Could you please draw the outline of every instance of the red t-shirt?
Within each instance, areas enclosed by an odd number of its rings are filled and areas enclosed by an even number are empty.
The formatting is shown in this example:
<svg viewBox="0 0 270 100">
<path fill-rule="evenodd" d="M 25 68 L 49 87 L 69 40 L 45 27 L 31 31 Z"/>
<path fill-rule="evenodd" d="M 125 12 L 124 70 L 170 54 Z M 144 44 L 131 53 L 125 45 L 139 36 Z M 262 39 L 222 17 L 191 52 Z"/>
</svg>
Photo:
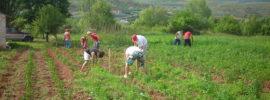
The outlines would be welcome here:
<svg viewBox="0 0 270 100">
<path fill-rule="evenodd" d="M 81 37 L 81 38 L 80 42 L 81 40 L 81 45 L 83 49 L 87 49 L 88 47 L 88 42 L 86 36 Z"/>
<path fill-rule="evenodd" d="M 192 34 L 191 32 L 186 32 L 184 36 L 185 39 L 190 38 Z"/>
<path fill-rule="evenodd" d="M 99 38 L 96 33 L 92 33 L 88 35 L 91 36 L 93 40 L 98 41 L 99 41 Z"/>
</svg>

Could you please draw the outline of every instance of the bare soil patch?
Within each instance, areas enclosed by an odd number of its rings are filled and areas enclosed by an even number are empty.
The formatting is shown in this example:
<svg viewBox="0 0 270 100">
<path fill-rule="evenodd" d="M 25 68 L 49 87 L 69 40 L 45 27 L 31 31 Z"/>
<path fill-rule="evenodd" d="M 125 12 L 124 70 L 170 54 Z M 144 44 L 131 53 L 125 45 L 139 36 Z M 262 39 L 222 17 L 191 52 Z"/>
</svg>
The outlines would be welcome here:
<svg viewBox="0 0 270 100">
<path fill-rule="evenodd" d="M 268 93 L 270 93 L 270 80 L 266 80 L 268 81 L 265 81 L 263 85 L 263 90 L 262 88 L 263 92 Z"/>
<path fill-rule="evenodd" d="M 6 70 L 1 76 L 0 93 L 0 99 L 3 100 L 17 100 L 21 98 L 24 94 L 24 83 L 25 67 L 26 69 L 25 65 L 27 65 L 28 53 L 26 49 L 21 50 L 17 51 L 15 55 L 9 60 L 9 65 Z"/>
</svg>

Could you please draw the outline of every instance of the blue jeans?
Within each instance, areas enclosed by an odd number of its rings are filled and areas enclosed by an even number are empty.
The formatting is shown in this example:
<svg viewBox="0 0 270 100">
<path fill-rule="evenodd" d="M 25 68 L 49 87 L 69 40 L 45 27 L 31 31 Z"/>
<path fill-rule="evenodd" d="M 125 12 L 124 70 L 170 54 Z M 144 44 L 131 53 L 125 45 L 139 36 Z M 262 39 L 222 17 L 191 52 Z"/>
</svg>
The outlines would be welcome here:
<svg viewBox="0 0 270 100">
<path fill-rule="evenodd" d="M 189 38 L 185 39 L 185 41 L 184 46 L 188 46 L 187 45 L 191 47 L 191 43 L 190 38 Z"/>
<path fill-rule="evenodd" d="M 71 48 L 71 40 L 66 40 L 65 47 L 67 48 Z"/>
<path fill-rule="evenodd" d="M 178 45 L 182 44 L 181 43 L 180 39 L 175 39 L 174 44 L 175 46 L 177 44 Z"/>
</svg>

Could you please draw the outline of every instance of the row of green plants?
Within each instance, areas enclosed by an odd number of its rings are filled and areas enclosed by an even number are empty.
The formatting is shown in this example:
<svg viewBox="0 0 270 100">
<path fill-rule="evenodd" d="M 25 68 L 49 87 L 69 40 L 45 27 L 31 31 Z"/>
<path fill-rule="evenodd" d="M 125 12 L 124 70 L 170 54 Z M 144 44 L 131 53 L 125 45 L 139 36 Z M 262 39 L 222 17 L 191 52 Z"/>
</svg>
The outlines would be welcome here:
<svg viewBox="0 0 270 100">
<path fill-rule="evenodd" d="M 193 47 L 183 47 L 183 40 L 180 47 L 174 46 L 173 43 L 173 35 L 145 35 L 148 40 L 149 46 L 147 56 L 147 58 L 151 59 L 152 65 L 150 62 L 150 75 L 137 75 L 135 72 L 135 79 L 141 81 L 146 86 L 153 88 L 161 87 L 165 84 L 164 88 L 158 88 L 166 95 L 171 95 L 170 92 L 166 92 L 164 91 L 174 90 L 171 88 L 166 90 L 167 87 L 173 87 L 164 83 L 167 81 L 173 80 L 177 82 L 176 78 L 167 78 L 170 77 L 175 77 L 176 74 L 170 73 L 171 71 L 177 73 L 177 71 L 182 69 L 187 70 L 192 70 L 198 73 L 202 73 L 202 76 L 195 74 L 195 78 L 188 79 L 187 85 L 178 83 L 179 87 L 187 86 L 193 86 L 190 90 L 195 90 L 198 98 L 202 98 L 231 99 L 264 99 L 270 96 L 266 93 L 261 92 L 265 81 L 270 79 L 268 70 L 270 65 L 268 61 L 269 56 L 268 52 L 270 43 L 268 37 L 242 37 L 226 35 L 222 36 L 194 36 Z M 113 58 L 118 62 L 123 62 L 112 65 L 115 67 L 124 67 L 124 62 L 122 55 L 125 46 L 132 45 L 129 39 L 128 41 L 129 36 L 122 34 L 119 40 L 123 40 L 119 46 L 119 42 L 112 42 L 118 37 L 116 34 L 116 38 L 106 38 L 112 35 L 102 35 L 100 36 L 106 40 L 102 42 L 102 50 L 106 50 L 110 47 L 112 51 L 116 51 L 111 54 L 119 55 Z M 174 95 L 170 97 L 175 98 L 193 98 L 188 96 Z M 216 80 L 211 77 L 216 75 L 221 78 L 218 83 L 212 82 Z M 173 68 L 171 64 L 175 64 L 181 68 Z M 162 82 L 155 83 L 156 80 L 162 80 Z M 194 79 L 195 82 L 188 83 Z M 188 91 L 187 87 L 183 89 Z M 153 75 L 152 73 L 158 73 Z"/>
<path fill-rule="evenodd" d="M 152 58 L 153 55 L 148 55 L 147 53 L 147 61 L 146 66 L 148 70 L 146 75 L 140 71 L 135 71 L 135 68 L 133 68 L 132 72 L 131 79 L 136 80 L 137 80 L 147 88 L 151 91 L 158 91 L 163 94 L 169 99 L 180 99 L 178 98 L 185 99 L 219 99 L 219 95 L 223 95 L 226 93 L 220 93 L 212 94 L 210 93 L 215 93 L 219 87 L 219 85 L 217 84 L 211 83 L 211 78 L 209 78 L 209 76 L 210 75 L 201 77 L 195 72 L 188 72 L 184 70 L 178 65 L 173 66 L 172 64 L 168 63 L 162 59 L 158 58 Z M 114 67 L 123 67 L 124 63 L 122 58 L 121 52 L 113 52 L 114 56 L 114 58 L 116 58 L 115 62 L 123 62 L 123 63 L 118 64 L 120 63 L 114 65 Z M 135 67 L 136 66 L 134 65 L 131 67 Z"/>
<path fill-rule="evenodd" d="M 211 80 L 206 80 L 205 77 L 199 77 L 191 73 L 186 72 L 184 71 L 180 68 L 175 68 L 161 60 L 161 61 L 156 61 L 156 60 L 153 62 L 159 62 L 161 63 L 147 64 L 147 66 L 154 66 L 156 67 L 151 67 L 149 68 L 150 74 L 143 74 L 140 72 L 131 72 L 133 73 L 131 77 L 132 77 L 133 81 L 139 81 L 132 84 L 134 85 L 138 85 L 141 83 L 149 90 L 156 90 L 162 93 L 166 96 L 171 99 L 182 98 L 190 99 L 192 98 L 196 98 L 196 96 L 192 96 L 191 93 L 194 92 L 198 92 L 197 98 L 214 98 L 214 96 L 210 94 L 200 95 L 198 95 L 198 94 L 202 94 L 215 91 L 214 88 L 219 86 L 210 86 L 216 84 L 211 84 Z M 124 68 L 124 60 L 123 51 L 124 49 L 122 45 L 130 45 L 132 44 L 128 43 L 128 36 L 126 35 L 121 35 L 118 40 L 124 40 L 120 45 L 118 44 L 120 41 L 116 42 L 111 42 L 116 39 L 114 38 L 106 38 L 112 36 L 110 35 L 103 35 L 105 34 L 101 35 L 106 41 L 102 42 L 102 49 L 103 51 L 107 51 L 106 47 L 107 48 L 111 48 L 111 52 L 112 56 L 110 56 L 114 59 L 112 62 L 112 66 L 118 69 L 120 68 Z M 180 77 L 182 76 L 188 78 L 181 81 Z M 197 87 L 194 89 L 195 88 L 188 89 L 190 88 L 185 88 L 183 87 L 188 87 L 190 86 Z M 122 75 L 124 73 L 113 73 L 118 75 Z M 216 94 L 218 95 L 222 95 L 227 93 L 225 92 L 222 94 Z M 65 49 L 67 50 L 71 53 L 69 49 Z M 77 55 L 78 59 L 81 57 Z M 179 89 L 183 89 L 180 92 Z M 101 62 L 104 63 L 109 63 L 107 62 Z M 119 36 L 115 36 L 116 38 Z M 157 59 L 159 60 L 159 58 L 155 58 Z M 123 63 L 119 63 L 119 62 L 123 62 Z"/>
<path fill-rule="evenodd" d="M 66 64 L 67 64 L 70 69 L 74 72 L 78 70 L 80 68 L 74 64 L 74 60 L 73 62 L 71 61 L 66 57 L 65 58 L 65 54 L 64 56 L 61 52 L 59 52 L 57 48 L 54 48 L 55 53 L 56 52 L 58 59 L 62 61 Z"/>
<path fill-rule="evenodd" d="M 68 99 L 68 100 L 72 98 L 72 94 L 69 90 L 65 89 L 65 86 L 63 82 L 60 78 L 57 67 L 56 68 L 54 60 L 50 57 L 49 56 L 47 51 L 45 50 L 43 50 L 43 55 L 44 55 L 46 59 L 46 63 L 49 67 L 49 70 L 51 74 L 53 80 L 57 88 L 57 91 L 59 95 L 56 96 L 60 98 L 57 99 Z"/>
<path fill-rule="evenodd" d="M 0 52 L 0 56 L 1 54 L 0 59 L 0 73 L 2 73 L 5 68 L 6 70 L 7 65 L 8 67 L 8 62 L 11 58 L 12 57 L 14 56 L 17 51 L 16 49 L 11 50 L 13 51 L 7 52 Z M 8 54 L 3 54 L 3 53 L 7 53 Z"/>
<path fill-rule="evenodd" d="M 24 78 L 25 92 L 23 99 L 28 100 L 30 100 L 33 95 L 34 91 L 33 87 L 34 83 L 33 78 L 34 73 L 33 73 L 36 69 L 36 67 L 34 63 L 34 51 L 31 49 L 29 52 L 28 63 L 27 61 L 25 76 Z"/>
<path fill-rule="evenodd" d="M 86 72 L 80 73 L 76 73 L 76 77 L 75 82 L 78 84 L 77 87 L 78 90 L 83 90 L 94 98 L 97 99 L 114 99 L 127 100 L 136 98 L 142 100 L 146 100 L 150 99 L 149 95 L 140 89 L 138 88 L 140 87 L 130 85 L 126 80 L 122 80 L 122 78 L 118 76 L 116 76 L 109 71 L 102 67 L 98 65 L 88 64 L 87 68 L 88 67 L 91 67 Z M 82 60 L 82 59 L 79 55 L 79 54 L 74 53 L 74 51 L 69 49 L 64 49 L 68 52 L 73 52 L 73 56 L 74 58 Z M 63 60 L 65 63 L 72 62 L 67 59 L 68 60 Z M 90 77 L 86 77 L 85 74 L 89 74 Z M 70 65 L 73 66 L 75 65 Z"/>
<path fill-rule="evenodd" d="M 192 48 L 182 46 L 178 47 L 172 45 L 171 37 L 167 36 L 156 36 L 152 37 L 148 37 L 149 42 L 151 45 L 149 49 L 152 52 L 147 52 L 151 58 L 151 55 L 156 56 L 157 51 L 159 56 L 153 59 L 161 59 L 156 62 L 161 61 L 170 64 L 176 64 L 186 69 L 191 70 L 198 71 L 210 76 L 217 75 L 222 78 L 221 81 L 225 80 L 225 83 L 218 84 L 220 88 L 216 87 L 212 89 L 216 90 L 212 92 L 213 94 L 223 92 L 220 96 L 224 96 L 224 99 L 263 99 L 268 96 L 262 93 L 263 84 L 265 80 L 269 80 L 269 71 L 267 71 L 269 68 L 269 64 L 268 59 L 269 53 L 267 52 L 270 48 L 266 46 L 270 42 L 268 37 L 247 37 L 225 36 L 200 36 L 194 37 L 194 44 Z M 220 97 L 217 94 L 216 97 Z"/>
</svg>

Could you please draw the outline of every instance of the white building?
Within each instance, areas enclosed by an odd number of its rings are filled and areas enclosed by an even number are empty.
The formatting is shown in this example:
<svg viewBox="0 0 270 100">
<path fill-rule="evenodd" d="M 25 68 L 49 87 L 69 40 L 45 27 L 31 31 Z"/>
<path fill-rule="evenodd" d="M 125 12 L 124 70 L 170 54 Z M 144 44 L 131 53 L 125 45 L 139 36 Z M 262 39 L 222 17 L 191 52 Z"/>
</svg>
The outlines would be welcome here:
<svg viewBox="0 0 270 100">
<path fill-rule="evenodd" d="M 5 47 L 6 45 L 6 15 L 0 12 L 0 47 Z"/>
</svg>

